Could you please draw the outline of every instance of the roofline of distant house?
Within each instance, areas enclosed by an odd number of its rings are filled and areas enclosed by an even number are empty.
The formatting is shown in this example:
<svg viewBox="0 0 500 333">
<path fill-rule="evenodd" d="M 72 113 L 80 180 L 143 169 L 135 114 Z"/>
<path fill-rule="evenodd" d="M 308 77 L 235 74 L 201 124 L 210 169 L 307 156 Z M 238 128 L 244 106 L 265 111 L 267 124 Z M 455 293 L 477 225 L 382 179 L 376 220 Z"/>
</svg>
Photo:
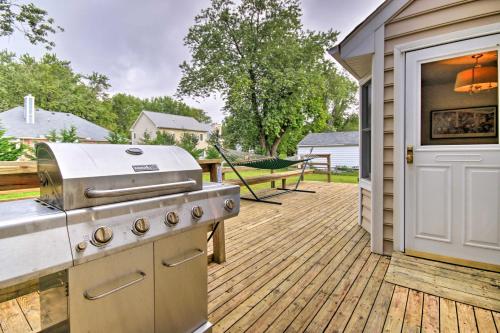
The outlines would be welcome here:
<svg viewBox="0 0 500 333">
<path fill-rule="evenodd" d="M 24 140 L 48 140 L 46 136 L 42 137 L 15 137 L 15 139 Z M 102 139 L 83 137 L 78 137 L 78 139 L 80 139 L 88 141 L 95 141 L 104 142 L 108 142 L 108 140 L 106 139 Z"/>
<path fill-rule="evenodd" d="M 154 124 L 154 123 L 151 118 L 147 117 L 147 116 L 144 112 L 144 110 L 141 111 L 141 112 L 134 122 L 131 126 L 129 130 L 130 132 L 134 128 L 136 124 L 139 120 L 141 116 L 142 115 L 146 116 L 150 121 Z"/>
<path fill-rule="evenodd" d="M 142 115 L 143 115 L 149 119 L 157 129 L 164 129 L 181 130 L 185 130 L 197 132 L 206 133 L 210 132 L 210 130 L 202 131 L 204 130 L 197 130 L 186 128 L 163 127 L 161 127 L 157 126 L 155 122 L 144 112 L 148 110 L 143 110 L 139 115 L 130 128 L 129 132 L 130 131 L 132 131 L 136 124 L 139 120 L 141 116 Z M 192 118 L 196 120 L 194 117 L 184 116 L 182 116 L 188 118 Z M 150 112 L 154 112 L 152 111 L 147 111 Z M 159 113 L 161 112 L 157 112 L 155 113 Z"/>
<path fill-rule="evenodd" d="M 206 133 L 210 132 L 210 130 L 197 130 L 188 128 L 184 128 L 166 127 L 159 127 L 157 126 L 158 129 L 176 130 L 191 131 L 195 132 Z"/>
<path fill-rule="evenodd" d="M 359 146 L 359 142 L 358 144 L 298 144 L 297 147 L 333 147 L 346 146 L 350 146 L 354 147 Z"/>
</svg>

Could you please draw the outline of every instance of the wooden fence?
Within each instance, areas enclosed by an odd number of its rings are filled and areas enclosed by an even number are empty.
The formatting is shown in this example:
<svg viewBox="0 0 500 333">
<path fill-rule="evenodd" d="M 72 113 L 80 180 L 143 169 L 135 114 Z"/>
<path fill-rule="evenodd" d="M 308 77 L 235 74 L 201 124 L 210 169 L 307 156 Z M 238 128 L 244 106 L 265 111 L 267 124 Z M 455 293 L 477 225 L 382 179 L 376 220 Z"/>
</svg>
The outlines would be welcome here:
<svg viewBox="0 0 500 333">
<path fill-rule="evenodd" d="M 36 161 L 18 162 L 2 162 L 0 164 L 0 192 L 6 193 L 11 192 L 18 192 L 21 190 L 25 191 L 29 189 L 35 190 L 39 188 L 39 179 L 37 173 L 37 165 Z M 210 175 L 210 181 L 214 182 L 221 181 L 218 178 L 218 169 L 221 164 L 221 160 L 217 159 L 210 159 L 208 160 L 198 160 L 198 162 L 202 168 L 203 172 L 208 172 Z"/>
</svg>

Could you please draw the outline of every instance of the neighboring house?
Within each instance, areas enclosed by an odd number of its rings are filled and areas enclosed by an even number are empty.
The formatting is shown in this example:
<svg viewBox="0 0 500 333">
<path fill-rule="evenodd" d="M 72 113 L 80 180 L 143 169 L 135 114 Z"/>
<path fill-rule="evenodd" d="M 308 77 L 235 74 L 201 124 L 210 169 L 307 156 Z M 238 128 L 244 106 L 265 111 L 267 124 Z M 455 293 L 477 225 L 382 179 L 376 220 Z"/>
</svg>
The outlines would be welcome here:
<svg viewBox="0 0 500 333">
<path fill-rule="evenodd" d="M 35 104 L 34 97 L 27 95 L 24 100 L 24 107 L 20 106 L 0 113 L 0 127 L 6 131 L 5 135 L 15 138 L 21 142 L 32 146 L 37 142 L 47 141 L 46 136 L 54 129 L 58 135 L 62 129 L 70 129 L 73 125 L 77 130 L 77 134 L 80 142 L 95 143 L 105 143 L 109 134 L 108 130 L 75 115 L 67 113 L 36 109 Z"/>
<path fill-rule="evenodd" d="M 471 1 L 391 0 L 384 3 L 329 52 L 347 70 L 360 81 L 361 152 L 360 193 L 360 224 L 371 233 L 371 247 L 373 252 L 390 254 L 394 250 L 420 256 L 469 265 L 500 267 L 500 150 L 498 130 L 499 115 L 498 68 L 498 57 L 500 41 L 500 1 Z"/>
<path fill-rule="evenodd" d="M 207 141 L 211 130 L 211 125 L 202 123 L 191 117 L 146 111 L 142 111 L 137 119 L 131 127 L 131 136 L 132 144 L 140 144 L 144 138 L 144 133 L 148 133 L 154 139 L 157 131 L 166 132 L 173 134 L 176 140 L 180 140 L 184 133 L 190 133 L 195 135 L 199 138 L 198 149 L 206 149 L 208 145 Z"/>
<path fill-rule="evenodd" d="M 353 132 L 340 132 L 312 133 L 308 134 L 297 146 L 297 155 L 301 156 L 310 153 L 312 148 L 312 154 L 329 154 L 331 159 L 331 167 L 335 168 L 344 166 L 352 168 L 359 168 L 359 133 L 355 131 Z M 324 160 L 316 159 L 311 162 L 324 162 Z"/>
</svg>

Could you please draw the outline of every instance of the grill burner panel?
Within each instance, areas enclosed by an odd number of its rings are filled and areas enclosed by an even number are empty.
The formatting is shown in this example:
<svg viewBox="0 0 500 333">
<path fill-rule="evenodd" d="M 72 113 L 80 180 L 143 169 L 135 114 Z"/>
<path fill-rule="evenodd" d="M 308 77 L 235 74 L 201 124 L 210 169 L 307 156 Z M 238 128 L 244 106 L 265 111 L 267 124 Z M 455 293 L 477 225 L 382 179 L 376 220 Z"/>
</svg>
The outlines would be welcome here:
<svg viewBox="0 0 500 333">
<path fill-rule="evenodd" d="M 68 229 L 74 263 L 79 264 L 132 247 L 148 242 L 154 241 L 167 235 L 172 235 L 218 220 L 226 219 L 236 215 L 239 210 L 239 206 L 230 211 L 224 209 L 224 202 L 235 198 L 235 190 L 233 186 L 205 183 L 203 190 L 124 202 L 88 208 L 67 211 Z M 112 239 L 105 244 L 101 243 L 94 247 L 95 241 L 94 233 L 103 225 L 112 230 Z M 146 219 L 149 223 L 149 230 L 141 235 L 133 231 L 135 222 L 140 219 Z M 194 207 L 201 207 L 203 214 L 200 218 L 194 218 L 192 212 Z M 179 222 L 175 223 L 166 220 L 168 215 L 176 215 Z M 87 242 L 91 246 L 87 246 L 85 250 L 78 250 L 79 245 L 83 242 Z"/>
</svg>

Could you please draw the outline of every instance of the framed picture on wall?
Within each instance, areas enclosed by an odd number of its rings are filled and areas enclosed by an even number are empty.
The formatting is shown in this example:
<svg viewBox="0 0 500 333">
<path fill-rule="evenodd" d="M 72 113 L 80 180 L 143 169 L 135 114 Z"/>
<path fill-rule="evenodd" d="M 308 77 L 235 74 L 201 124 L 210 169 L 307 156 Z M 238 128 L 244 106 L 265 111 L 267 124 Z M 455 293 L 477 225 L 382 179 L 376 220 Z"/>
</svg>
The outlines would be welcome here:
<svg viewBox="0 0 500 333">
<path fill-rule="evenodd" d="M 443 110 L 431 110 L 431 139 L 462 138 L 485 138 L 497 136 L 497 106 L 488 106 L 486 107 L 479 107 L 459 109 Z"/>
</svg>

